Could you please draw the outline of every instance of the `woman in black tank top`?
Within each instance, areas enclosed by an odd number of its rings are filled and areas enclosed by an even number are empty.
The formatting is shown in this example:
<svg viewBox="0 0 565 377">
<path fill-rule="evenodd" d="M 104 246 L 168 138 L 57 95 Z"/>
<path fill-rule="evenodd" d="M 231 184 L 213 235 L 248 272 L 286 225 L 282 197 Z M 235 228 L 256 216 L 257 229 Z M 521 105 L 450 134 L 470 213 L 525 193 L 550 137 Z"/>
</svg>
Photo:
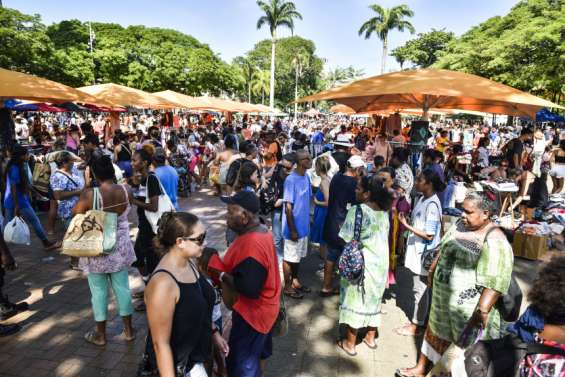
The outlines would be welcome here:
<svg viewBox="0 0 565 377">
<path fill-rule="evenodd" d="M 196 376 L 207 376 L 202 363 L 210 357 L 212 342 L 227 355 L 228 349 L 227 344 L 212 323 L 212 311 L 215 299 L 215 292 L 204 276 L 200 275 L 192 259 L 199 257 L 202 253 L 205 235 L 205 228 L 194 214 L 182 212 L 172 212 L 163 214 L 156 238 L 156 247 L 163 257 L 154 272 L 145 290 L 145 298 L 150 335 L 160 376 L 183 376 L 190 371 Z"/>
</svg>

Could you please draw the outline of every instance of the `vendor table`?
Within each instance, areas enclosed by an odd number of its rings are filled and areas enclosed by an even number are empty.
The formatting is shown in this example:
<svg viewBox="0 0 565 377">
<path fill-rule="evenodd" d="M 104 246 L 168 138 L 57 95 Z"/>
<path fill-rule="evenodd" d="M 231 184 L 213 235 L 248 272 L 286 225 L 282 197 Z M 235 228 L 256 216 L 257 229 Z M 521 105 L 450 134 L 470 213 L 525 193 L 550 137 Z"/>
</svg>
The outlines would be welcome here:
<svg viewBox="0 0 565 377">
<path fill-rule="evenodd" d="M 499 213 L 499 218 L 503 216 L 507 210 L 511 218 L 511 225 L 513 229 L 515 224 L 514 222 L 513 209 L 514 207 L 513 194 L 519 192 L 519 188 L 516 184 L 510 185 L 500 185 L 494 182 L 482 181 L 481 184 L 488 187 L 491 190 L 498 196 L 499 200 L 502 204 Z"/>
</svg>

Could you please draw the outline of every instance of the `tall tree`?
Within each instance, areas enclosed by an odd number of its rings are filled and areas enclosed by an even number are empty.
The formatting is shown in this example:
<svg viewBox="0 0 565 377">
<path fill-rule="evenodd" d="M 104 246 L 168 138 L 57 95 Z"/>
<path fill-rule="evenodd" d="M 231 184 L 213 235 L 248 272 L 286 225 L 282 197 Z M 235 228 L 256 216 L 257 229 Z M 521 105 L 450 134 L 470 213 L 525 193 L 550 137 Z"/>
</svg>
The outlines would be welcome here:
<svg viewBox="0 0 565 377">
<path fill-rule="evenodd" d="M 292 63 L 295 69 L 295 92 L 294 115 L 295 121 L 297 117 L 297 109 L 298 103 L 296 102 L 298 98 L 298 86 L 299 78 L 302 76 L 304 68 L 309 64 L 309 56 L 308 52 L 304 49 L 298 49 Z"/>
<path fill-rule="evenodd" d="M 253 75 L 257 68 L 254 66 L 252 61 L 246 57 L 241 56 L 234 58 L 233 63 L 240 71 L 245 81 L 247 92 L 247 102 L 251 103 L 251 88 L 253 77 Z"/>
<path fill-rule="evenodd" d="M 416 66 L 422 68 L 426 68 L 434 64 L 437 60 L 442 51 L 446 50 L 447 46 L 454 38 L 454 33 L 443 30 L 438 30 L 433 29 L 429 32 L 425 33 L 419 33 L 417 38 L 409 40 L 402 46 L 395 48 L 390 55 L 395 57 L 401 66 L 402 70 L 402 64 L 407 61 L 411 62 Z"/>
<path fill-rule="evenodd" d="M 295 96 L 296 70 L 293 60 L 295 59 L 297 51 L 303 51 L 308 54 L 308 65 L 304 65 L 299 80 L 299 96 L 309 94 L 321 90 L 321 76 L 323 69 L 324 60 L 316 55 L 316 47 L 313 41 L 296 36 L 277 39 L 276 65 L 275 69 L 276 83 L 276 92 L 275 107 L 280 108 L 284 108 L 293 101 Z M 250 61 L 255 70 L 263 70 L 270 71 L 271 49 L 271 39 L 266 39 L 257 43 L 251 51 L 247 52 L 244 58 Z M 255 101 L 260 104 L 261 99 L 260 92 L 258 96 L 252 91 L 251 102 Z M 288 113 L 293 109 L 287 109 Z"/>
<path fill-rule="evenodd" d="M 328 89 L 348 83 L 361 77 L 366 73 L 361 69 L 355 69 L 352 65 L 344 68 L 340 67 L 336 67 L 335 69 L 331 69 L 325 74 L 323 79 L 324 83 L 323 88 Z"/>
<path fill-rule="evenodd" d="M 401 5 L 390 8 L 384 8 L 378 4 L 374 4 L 369 6 L 377 15 L 364 23 L 361 27 L 358 32 L 360 36 L 364 34 L 365 39 L 369 39 L 372 34 L 376 34 L 383 44 L 381 71 L 381 75 L 385 72 L 388 47 L 388 36 L 389 32 L 396 29 L 402 32 L 406 29 L 412 33 L 415 33 L 415 29 L 411 23 L 403 18 L 408 17 L 413 17 L 414 13 L 407 5 Z"/>
<path fill-rule="evenodd" d="M 270 75 L 269 71 L 265 70 L 257 71 L 253 72 L 252 87 L 252 91 L 257 95 L 261 95 L 261 104 L 264 104 L 265 97 L 265 93 L 270 92 Z"/>
<path fill-rule="evenodd" d="M 270 0 L 267 2 L 258 0 L 257 4 L 265 14 L 257 20 L 257 30 L 266 25 L 269 27 L 271 38 L 271 58 L 270 81 L 270 97 L 269 106 L 274 109 L 275 79 L 275 56 L 277 32 L 277 28 L 281 26 L 287 26 L 293 33 L 294 29 L 294 18 L 302 20 L 302 15 L 296 11 L 296 7 L 293 2 L 285 0 Z"/>
</svg>

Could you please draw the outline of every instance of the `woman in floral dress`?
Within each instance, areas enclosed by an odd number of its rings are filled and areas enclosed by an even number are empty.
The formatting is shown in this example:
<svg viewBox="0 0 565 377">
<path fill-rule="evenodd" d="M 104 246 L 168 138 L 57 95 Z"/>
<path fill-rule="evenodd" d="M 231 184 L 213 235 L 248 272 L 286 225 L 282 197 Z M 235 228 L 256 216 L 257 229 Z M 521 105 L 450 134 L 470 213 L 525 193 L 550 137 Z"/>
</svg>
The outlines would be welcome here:
<svg viewBox="0 0 565 377">
<path fill-rule="evenodd" d="M 364 276 L 364 291 L 360 286 L 352 284 L 345 278 L 341 279 L 339 323 L 347 325 L 347 331 L 346 338 L 338 342 L 338 346 L 349 356 L 356 356 L 355 347 L 358 329 L 367 328 L 367 334 L 363 341 L 371 350 L 376 348 L 375 340 L 380 322 L 381 301 L 386 286 L 389 263 L 388 241 L 389 227 L 389 217 L 388 212 L 393 198 L 391 192 L 384 187 L 380 178 L 375 177 L 361 177 L 356 189 L 356 198 L 360 205 L 363 214 L 361 230 L 361 242 L 365 265 Z M 350 242 L 354 236 L 356 210 L 357 206 L 353 206 L 348 212 L 344 223 L 338 235 L 346 242 Z"/>
<path fill-rule="evenodd" d="M 430 270 L 429 276 L 433 276 L 431 310 L 418 363 L 414 368 L 397 370 L 397 376 L 424 376 L 428 370 L 431 362 L 436 363 L 452 342 L 465 349 L 480 339 L 486 340 L 501 338 L 504 334 L 505 323 L 495 305 L 499 297 L 507 293 L 510 283 L 513 265 L 513 251 L 503 232 L 491 223 L 490 218 L 494 210 L 492 201 L 482 194 L 474 192 L 467 196 L 463 204 L 462 220 L 453 226 L 442 239 L 439 253 Z"/>
</svg>

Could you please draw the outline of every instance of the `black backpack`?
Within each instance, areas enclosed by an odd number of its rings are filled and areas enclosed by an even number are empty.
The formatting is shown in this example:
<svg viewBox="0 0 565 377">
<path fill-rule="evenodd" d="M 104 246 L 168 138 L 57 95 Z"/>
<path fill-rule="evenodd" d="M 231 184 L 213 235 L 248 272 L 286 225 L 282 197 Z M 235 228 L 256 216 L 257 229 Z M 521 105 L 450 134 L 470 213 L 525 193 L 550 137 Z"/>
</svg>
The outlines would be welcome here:
<svg viewBox="0 0 565 377">
<path fill-rule="evenodd" d="M 502 338 L 493 340 L 480 341 L 464 351 L 465 359 L 465 370 L 468 377 L 513 377 L 518 376 L 519 366 L 524 357 L 531 354 L 548 354 L 561 355 L 565 356 L 565 350 L 536 343 L 525 343 L 516 335 L 510 334 Z"/>
<path fill-rule="evenodd" d="M 259 193 L 260 209 L 261 214 L 266 215 L 274 210 L 276 202 L 279 196 L 280 192 L 276 179 L 280 171 L 280 166 L 282 165 L 277 165 L 266 187 L 261 189 Z"/>
<path fill-rule="evenodd" d="M 233 187 L 238 180 L 240 173 L 242 167 L 245 160 L 244 158 L 239 158 L 231 163 L 228 169 L 228 171 L 226 177 L 226 184 Z"/>
</svg>

